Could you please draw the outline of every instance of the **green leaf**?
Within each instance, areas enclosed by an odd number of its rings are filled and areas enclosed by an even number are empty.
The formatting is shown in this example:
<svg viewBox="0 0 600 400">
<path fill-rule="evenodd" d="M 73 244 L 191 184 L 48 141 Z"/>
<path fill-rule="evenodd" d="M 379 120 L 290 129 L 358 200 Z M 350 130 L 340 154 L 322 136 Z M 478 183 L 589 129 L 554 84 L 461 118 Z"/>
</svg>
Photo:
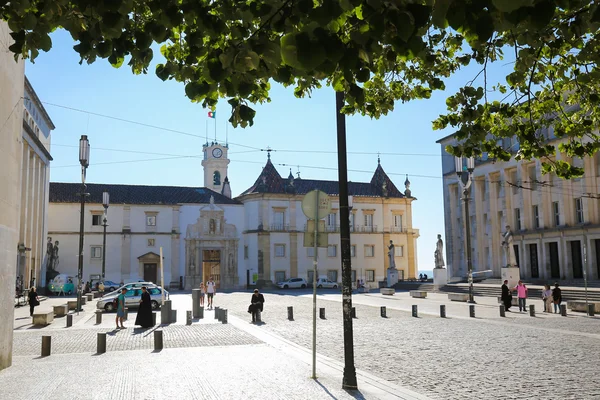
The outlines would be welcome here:
<svg viewBox="0 0 600 400">
<path fill-rule="evenodd" d="M 492 0 L 493 5 L 501 12 L 509 13 L 519 9 L 523 7 L 527 7 L 532 6 L 533 0 Z"/>
<path fill-rule="evenodd" d="M 234 63 L 235 69 L 242 72 L 246 72 L 254 70 L 258 68 L 260 62 L 260 58 L 256 52 L 247 50 L 242 50 L 235 56 Z"/>
</svg>

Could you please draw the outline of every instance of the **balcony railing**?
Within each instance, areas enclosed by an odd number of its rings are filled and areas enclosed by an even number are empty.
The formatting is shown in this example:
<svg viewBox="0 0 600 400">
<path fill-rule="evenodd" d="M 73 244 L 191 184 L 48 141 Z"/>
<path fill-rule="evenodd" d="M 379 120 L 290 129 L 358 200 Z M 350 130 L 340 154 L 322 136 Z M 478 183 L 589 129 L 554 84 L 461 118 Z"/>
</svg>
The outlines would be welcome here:
<svg viewBox="0 0 600 400">
<path fill-rule="evenodd" d="M 390 232 L 393 233 L 401 233 L 406 231 L 401 227 L 393 226 L 391 227 L 390 228 Z"/>
<path fill-rule="evenodd" d="M 290 231 L 290 226 L 287 224 L 271 224 L 270 227 L 270 231 L 281 232 L 286 232 Z"/>
</svg>

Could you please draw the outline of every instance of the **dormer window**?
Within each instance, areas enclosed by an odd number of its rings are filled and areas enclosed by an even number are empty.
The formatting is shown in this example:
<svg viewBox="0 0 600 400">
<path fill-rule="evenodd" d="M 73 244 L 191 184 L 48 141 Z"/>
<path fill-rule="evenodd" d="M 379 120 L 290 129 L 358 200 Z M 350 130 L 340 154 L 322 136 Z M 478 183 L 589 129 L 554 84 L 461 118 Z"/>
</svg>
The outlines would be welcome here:
<svg viewBox="0 0 600 400">
<path fill-rule="evenodd" d="M 219 171 L 215 171 L 213 174 L 213 185 L 221 185 L 221 176 Z"/>
</svg>

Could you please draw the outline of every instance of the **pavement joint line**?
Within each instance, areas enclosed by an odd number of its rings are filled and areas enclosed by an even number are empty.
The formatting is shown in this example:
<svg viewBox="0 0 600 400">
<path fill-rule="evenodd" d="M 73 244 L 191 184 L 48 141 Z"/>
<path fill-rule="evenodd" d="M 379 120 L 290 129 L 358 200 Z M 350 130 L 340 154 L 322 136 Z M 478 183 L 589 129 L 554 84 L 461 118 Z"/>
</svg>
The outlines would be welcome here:
<svg viewBox="0 0 600 400">
<path fill-rule="evenodd" d="M 259 329 L 257 326 L 248 324 L 245 320 L 231 314 L 229 322 L 236 327 L 243 330 L 269 345 L 294 357 L 310 365 L 312 364 L 312 351 L 302 346 L 283 338 L 275 333 Z M 385 398 L 407 400 L 431 400 L 430 398 L 406 388 L 397 385 L 362 370 L 356 369 L 357 380 L 359 377 L 363 382 L 361 383 L 374 387 L 377 391 L 386 393 Z M 321 354 L 317 353 L 318 366 L 343 374 L 344 368 L 343 363 Z M 369 391 L 365 390 L 359 381 L 359 390 Z"/>
</svg>

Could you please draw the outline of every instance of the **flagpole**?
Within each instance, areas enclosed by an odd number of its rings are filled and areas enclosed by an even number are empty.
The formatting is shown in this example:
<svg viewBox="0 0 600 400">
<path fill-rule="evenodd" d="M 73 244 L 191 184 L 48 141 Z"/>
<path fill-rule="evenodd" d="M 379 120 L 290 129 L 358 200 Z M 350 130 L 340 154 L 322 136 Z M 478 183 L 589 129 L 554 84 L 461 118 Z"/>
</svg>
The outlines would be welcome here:
<svg viewBox="0 0 600 400">
<path fill-rule="evenodd" d="M 215 142 L 217 142 L 217 126 L 216 115 L 216 111 L 214 115 L 215 125 Z"/>
<path fill-rule="evenodd" d="M 208 146 L 208 120 L 206 120 L 205 137 L 206 135 L 206 143 Z"/>
<path fill-rule="evenodd" d="M 226 130 L 226 147 L 228 147 L 228 122 L 229 121 L 225 120 Z"/>
</svg>

